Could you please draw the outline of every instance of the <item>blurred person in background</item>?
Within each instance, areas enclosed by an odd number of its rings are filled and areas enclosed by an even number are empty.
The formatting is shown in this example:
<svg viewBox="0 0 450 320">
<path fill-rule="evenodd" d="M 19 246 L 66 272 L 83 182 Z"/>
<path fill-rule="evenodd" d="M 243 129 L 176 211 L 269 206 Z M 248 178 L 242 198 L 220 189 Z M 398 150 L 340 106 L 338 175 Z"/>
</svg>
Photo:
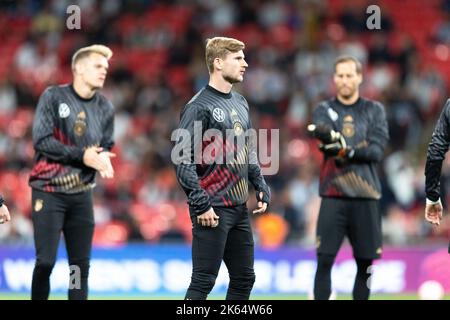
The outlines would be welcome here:
<svg viewBox="0 0 450 320">
<path fill-rule="evenodd" d="M 428 146 L 427 157 L 425 168 L 425 188 L 426 196 L 425 219 L 432 224 L 439 226 L 443 216 L 443 208 L 440 193 L 440 184 L 442 165 L 450 144 L 450 99 L 448 99 L 442 111 L 435 128 Z M 450 245 L 448 251 L 450 252 Z"/>
<path fill-rule="evenodd" d="M 0 194 L 0 224 L 6 223 L 7 222 L 11 220 L 9 211 L 7 207 L 4 203 L 4 200 L 2 196 Z"/>
<path fill-rule="evenodd" d="M 76 266 L 79 271 L 74 274 L 79 276 L 79 286 L 69 286 L 68 299 L 85 300 L 88 295 L 88 277 L 94 225 L 92 190 L 95 185 L 95 176 L 98 171 L 102 178 L 114 178 L 114 172 L 110 159 L 114 154 L 109 152 L 113 146 L 114 107 L 99 91 L 104 85 L 112 52 L 108 47 L 101 45 L 93 45 L 77 50 L 72 57 L 73 83 L 64 85 L 48 87 L 40 97 L 33 122 L 32 136 L 35 153 L 35 165 L 30 174 L 29 183 L 32 189 L 32 216 L 36 254 L 36 262 L 33 273 L 31 296 L 33 300 L 48 299 L 50 288 L 49 278 L 55 263 L 61 231 L 64 235 L 70 267 Z"/>
<path fill-rule="evenodd" d="M 223 259 L 229 271 L 230 282 L 226 297 L 227 300 L 248 300 L 255 280 L 254 265 L 254 241 L 246 203 L 248 198 L 248 182 L 254 186 L 259 207 L 252 214 L 265 213 L 270 199 L 270 190 L 263 177 L 258 162 L 255 146 L 246 139 L 247 132 L 252 128 L 249 112 L 249 105 L 243 96 L 231 90 L 233 84 L 241 82 L 248 65 L 243 54 L 244 43 L 235 39 L 222 37 L 207 39 L 206 50 L 206 61 L 210 76 L 209 84 L 194 96 L 181 112 L 180 131 L 177 141 L 183 148 L 183 153 L 177 161 L 176 168 L 177 178 L 188 198 L 193 234 L 192 250 L 193 270 L 190 285 L 185 296 L 186 300 L 204 300 L 213 288 Z M 205 150 L 215 145 L 215 156 Z M 212 144 L 202 143 L 204 135 L 210 139 Z M 238 141 L 241 134 L 245 139 L 242 144 Z M 200 155 L 196 154 L 197 150 L 202 151 Z M 197 163 L 198 155 L 202 161 Z M 200 131 L 196 126 L 201 125 Z"/>
<path fill-rule="evenodd" d="M 370 275 L 368 271 L 374 260 L 380 258 L 382 251 L 381 215 L 378 202 L 381 197 L 381 186 L 375 165 L 382 160 L 385 147 L 389 138 L 384 106 L 379 102 L 360 97 L 359 87 L 362 82 L 362 64 L 353 56 L 340 56 L 335 61 L 334 81 L 337 91 L 336 97 L 319 103 L 313 113 L 313 124 L 307 127 L 310 133 L 321 141 L 319 148 L 324 154 L 324 161 L 321 168 L 319 192 L 322 198 L 316 231 L 317 269 L 314 284 L 314 297 L 318 300 L 329 299 L 331 292 L 331 271 L 336 256 L 346 235 L 349 239 L 357 265 L 357 272 L 353 290 L 353 299 L 358 300 L 368 300 L 370 292 L 367 281 Z"/>
</svg>

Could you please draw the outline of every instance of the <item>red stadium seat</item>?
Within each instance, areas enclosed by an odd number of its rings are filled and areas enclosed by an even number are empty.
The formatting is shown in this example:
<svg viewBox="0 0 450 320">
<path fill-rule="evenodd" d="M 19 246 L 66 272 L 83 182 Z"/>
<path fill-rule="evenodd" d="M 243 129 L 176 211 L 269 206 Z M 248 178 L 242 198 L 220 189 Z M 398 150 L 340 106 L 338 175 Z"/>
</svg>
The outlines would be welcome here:
<svg viewBox="0 0 450 320">
<path fill-rule="evenodd" d="M 127 242 L 129 235 L 129 231 L 128 226 L 124 222 L 118 221 L 112 221 L 105 224 L 96 226 L 94 233 L 93 242 L 94 246 L 114 246 L 123 245 Z"/>
</svg>

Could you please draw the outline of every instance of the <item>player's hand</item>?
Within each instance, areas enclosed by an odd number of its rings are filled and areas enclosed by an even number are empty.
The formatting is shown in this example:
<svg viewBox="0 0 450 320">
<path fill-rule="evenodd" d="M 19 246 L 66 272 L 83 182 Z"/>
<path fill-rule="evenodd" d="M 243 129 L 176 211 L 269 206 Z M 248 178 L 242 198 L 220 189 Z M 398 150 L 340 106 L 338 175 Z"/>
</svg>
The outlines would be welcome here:
<svg viewBox="0 0 450 320">
<path fill-rule="evenodd" d="M 94 146 L 85 149 L 83 156 L 83 163 L 87 166 L 92 168 L 98 171 L 103 171 L 107 170 L 107 164 L 104 159 L 98 154 L 103 151 L 103 148 Z"/>
<path fill-rule="evenodd" d="M 213 208 L 211 207 L 209 210 L 202 214 L 198 216 L 197 217 L 197 222 L 203 226 L 205 226 L 214 228 L 218 226 L 219 222 L 219 216 L 216 215 Z"/>
<path fill-rule="evenodd" d="M 263 197 L 263 192 L 259 192 L 258 197 L 257 195 L 258 200 L 257 204 L 257 208 L 253 210 L 253 214 L 255 214 L 264 213 L 267 209 L 267 203 L 262 201 Z"/>
<path fill-rule="evenodd" d="M 2 224 L 7 222 L 11 220 L 10 214 L 8 209 L 6 205 L 4 203 L 0 208 L 0 224 Z"/>
<path fill-rule="evenodd" d="M 111 175 L 111 173 L 108 162 L 109 160 L 107 154 L 103 156 L 99 155 L 103 150 L 103 148 L 94 146 L 86 149 L 83 156 L 83 163 L 87 166 L 92 168 L 96 170 L 100 173 L 103 178 L 105 178 Z"/>
<path fill-rule="evenodd" d="M 330 126 L 322 124 L 311 124 L 307 126 L 308 134 L 322 142 L 319 145 L 319 149 L 324 153 L 329 156 L 340 158 L 347 159 L 352 157 L 354 153 L 354 149 L 348 145 L 342 133 L 333 130 Z"/>
<path fill-rule="evenodd" d="M 116 154 L 106 151 L 105 152 L 101 152 L 99 155 L 105 162 L 107 165 L 107 169 L 99 172 L 102 178 L 107 178 L 109 179 L 114 178 L 114 170 L 110 159 L 117 156 L 116 155 Z"/>
<path fill-rule="evenodd" d="M 427 201 L 425 211 L 425 219 L 432 224 L 439 226 L 440 224 L 440 220 L 442 220 L 443 212 L 443 208 L 440 199 L 438 201 L 434 202 L 430 201 L 427 198 Z"/>
<path fill-rule="evenodd" d="M 345 139 L 342 137 L 339 141 L 329 144 L 321 144 L 319 145 L 319 149 L 327 155 L 330 156 L 345 159 L 353 158 L 352 157 L 354 153 L 354 149 L 351 147 L 346 145 Z"/>
</svg>

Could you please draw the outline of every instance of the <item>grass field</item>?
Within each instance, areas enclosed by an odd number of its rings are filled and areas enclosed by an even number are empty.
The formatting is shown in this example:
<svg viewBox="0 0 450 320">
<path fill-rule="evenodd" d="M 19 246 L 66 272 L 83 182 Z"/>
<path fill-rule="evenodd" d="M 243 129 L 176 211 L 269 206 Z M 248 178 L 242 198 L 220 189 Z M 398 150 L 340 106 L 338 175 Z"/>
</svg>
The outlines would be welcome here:
<svg viewBox="0 0 450 320">
<path fill-rule="evenodd" d="M 184 296 L 171 296 L 139 295 L 132 296 L 128 295 L 92 295 L 88 298 L 91 300 L 182 300 Z M 418 300 L 418 296 L 415 294 L 373 294 L 370 300 Z M 309 298 L 305 295 L 254 295 L 251 300 L 306 300 Z M 29 294 L 0 293 L 0 300 L 29 300 Z M 49 300 L 65 300 L 66 296 L 62 294 L 60 295 L 51 295 Z M 338 295 L 337 300 L 350 300 L 352 296 L 348 295 Z M 224 296 L 215 295 L 211 295 L 209 299 L 214 300 L 219 300 L 224 299 Z M 450 295 L 445 295 L 444 300 L 450 300 Z"/>
</svg>

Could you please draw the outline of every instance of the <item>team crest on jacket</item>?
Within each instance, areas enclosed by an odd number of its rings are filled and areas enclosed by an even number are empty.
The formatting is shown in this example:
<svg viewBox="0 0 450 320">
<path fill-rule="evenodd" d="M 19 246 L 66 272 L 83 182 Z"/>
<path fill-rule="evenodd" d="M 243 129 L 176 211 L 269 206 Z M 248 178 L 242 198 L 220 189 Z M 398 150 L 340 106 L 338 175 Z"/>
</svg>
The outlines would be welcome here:
<svg viewBox="0 0 450 320">
<path fill-rule="evenodd" d="M 355 133 L 354 123 L 353 120 L 352 116 L 348 115 L 349 116 L 345 116 L 343 120 L 343 129 L 342 133 L 343 133 L 345 137 L 353 137 Z"/>
<path fill-rule="evenodd" d="M 34 207 L 34 211 L 37 212 L 39 212 L 43 207 L 43 200 L 41 199 L 36 199 Z"/>
<path fill-rule="evenodd" d="M 242 124 L 239 122 L 235 122 L 233 126 L 234 132 L 236 136 L 238 136 L 242 134 L 243 130 Z"/>
<path fill-rule="evenodd" d="M 74 126 L 74 133 L 78 136 L 83 136 L 85 134 L 86 130 L 86 123 L 82 121 L 78 120 L 77 120 Z"/>
<path fill-rule="evenodd" d="M 218 122 L 223 122 L 225 119 L 225 114 L 223 110 L 219 108 L 215 108 L 213 111 L 213 118 Z"/>
<path fill-rule="evenodd" d="M 78 136 L 82 136 L 85 134 L 87 126 L 85 119 L 86 119 L 86 115 L 85 112 L 81 112 L 77 115 L 77 119 L 74 126 L 74 133 Z"/>
<path fill-rule="evenodd" d="M 58 110 L 60 118 L 67 118 L 70 114 L 70 110 L 69 106 L 65 103 L 61 103 L 59 104 L 59 108 Z"/>
</svg>

